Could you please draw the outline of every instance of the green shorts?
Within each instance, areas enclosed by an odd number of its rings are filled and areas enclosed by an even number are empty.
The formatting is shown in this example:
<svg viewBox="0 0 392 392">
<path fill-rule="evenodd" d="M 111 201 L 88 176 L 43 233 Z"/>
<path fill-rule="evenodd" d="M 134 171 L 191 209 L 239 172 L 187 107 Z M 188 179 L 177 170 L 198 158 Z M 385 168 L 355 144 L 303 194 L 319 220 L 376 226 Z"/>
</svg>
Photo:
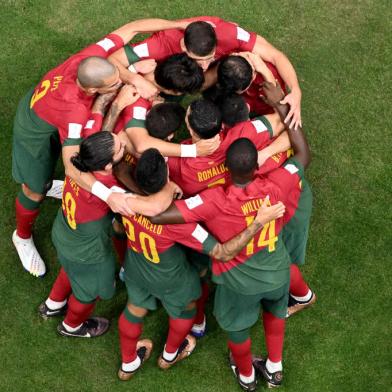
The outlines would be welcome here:
<svg viewBox="0 0 392 392">
<path fill-rule="evenodd" d="M 240 331 L 252 327 L 260 317 L 261 307 L 266 311 L 271 313 L 277 317 L 282 319 L 286 317 L 288 300 L 289 286 L 289 282 L 283 286 L 270 292 L 266 292 L 253 295 L 244 295 L 231 290 L 225 286 L 218 284 L 215 294 L 214 307 L 213 313 L 216 318 L 219 325 L 225 331 Z"/>
<path fill-rule="evenodd" d="M 98 297 L 104 300 L 111 299 L 115 293 L 115 259 L 105 262 L 94 264 L 83 264 L 69 261 L 59 255 L 59 260 L 65 271 L 66 272 L 71 284 L 73 294 L 81 303 L 90 303 L 97 299 Z"/>
<path fill-rule="evenodd" d="M 282 239 L 289 254 L 291 263 L 298 265 L 303 265 L 305 262 L 307 242 L 309 234 L 309 230 L 312 207 L 312 192 L 310 186 L 304 178 L 302 181 L 303 187 L 297 208 L 297 209 L 294 215 L 286 225 L 282 228 Z"/>
<path fill-rule="evenodd" d="M 138 275 L 134 269 L 132 274 L 127 273 L 127 265 L 130 261 L 126 257 L 125 266 L 125 280 L 128 296 L 128 302 L 139 307 L 150 310 L 157 310 L 157 300 L 160 300 L 163 306 L 171 318 L 179 318 L 190 302 L 198 299 L 201 294 L 200 281 L 199 276 L 196 270 L 192 268 L 180 278 L 182 284 L 172 285 L 168 284 L 167 287 L 155 287 L 147 282 L 143 277 Z"/>
</svg>

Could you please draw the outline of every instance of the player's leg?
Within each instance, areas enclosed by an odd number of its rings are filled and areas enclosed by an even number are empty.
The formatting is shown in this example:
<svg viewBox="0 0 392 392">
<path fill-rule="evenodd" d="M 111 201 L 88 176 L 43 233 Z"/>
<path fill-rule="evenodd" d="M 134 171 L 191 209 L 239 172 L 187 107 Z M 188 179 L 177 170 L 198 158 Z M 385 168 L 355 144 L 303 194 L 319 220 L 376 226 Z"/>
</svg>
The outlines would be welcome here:
<svg viewBox="0 0 392 392">
<path fill-rule="evenodd" d="M 265 294 L 262 300 L 263 310 L 263 323 L 267 353 L 267 358 L 257 362 L 257 371 L 262 374 L 267 383 L 268 387 L 278 387 L 281 385 L 283 376 L 282 371 L 282 358 L 285 328 L 285 319 L 287 310 L 288 292 L 288 285 L 286 285 L 281 288 Z"/>
<path fill-rule="evenodd" d="M 26 184 L 22 184 L 21 190 L 18 194 L 15 201 L 16 219 L 16 229 L 13 234 L 12 239 L 24 268 L 26 270 L 35 276 L 43 276 L 46 272 L 46 268 L 42 259 L 35 246 L 32 235 L 32 228 L 39 214 L 40 205 L 44 199 L 44 195 L 39 193 L 33 192 Z"/>
<path fill-rule="evenodd" d="M 176 363 L 189 356 L 193 351 L 196 345 L 196 341 L 193 336 L 189 335 L 196 316 L 196 302 L 192 301 L 181 313 L 178 317 L 169 316 L 169 329 L 167 339 L 162 353 L 158 361 L 158 366 L 162 369 L 167 369 L 171 367 Z"/>
<path fill-rule="evenodd" d="M 119 379 L 125 381 L 129 380 L 141 366 L 143 362 L 147 360 L 150 357 L 153 346 L 152 341 L 148 339 L 139 340 L 142 333 L 143 322 L 144 318 L 147 313 L 147 309 L 142 308 L 129 303 L 128 303 L 119 319 L 119 332 L 122 363 L 118 373 Z"/>
<path fill-rule="evenodd" d="M 200 274 L 201 291 L 202 291 L 200 298 L 196 302 L 196 307 L 197 311 L 191 331 L 192 335 L 198 338 L 200 338 L 204 336 L 206 332 L 206 322 L 205 309 L 206 305 L 209 295 L 209 288 L 207 274 L 208 270 L 204 269 Z"/>
<path fill-rule="evenodd" d="M 62 315 L 65 313 L 66 308 L 67 300 L 72 291 L 71 284 L 65 271 L 63 267 L 62 267 L 53 285 L 50 293 L 47 299 L 40 305 L 38 310 L 41 317 L 46 318 Z"/>
</svg>

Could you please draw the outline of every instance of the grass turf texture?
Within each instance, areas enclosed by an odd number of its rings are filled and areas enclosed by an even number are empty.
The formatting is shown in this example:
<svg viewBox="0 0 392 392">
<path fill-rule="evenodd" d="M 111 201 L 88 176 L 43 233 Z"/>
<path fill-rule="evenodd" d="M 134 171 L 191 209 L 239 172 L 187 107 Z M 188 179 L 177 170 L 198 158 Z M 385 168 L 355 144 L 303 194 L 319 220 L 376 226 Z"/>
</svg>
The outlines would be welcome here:
<svg viewBox="0 0 392 392">
<path fill-rule="evenodd" d="M 0 391 L 124 391 L 129 389 L 143 391 L 239 391 L 227 363 L 226 338 L 212 317 L 208 316 L 209 334 L 198 344 L 194 355 L 168 372 L 162 372 L 156 366 L 156 359 L 166 337 L 167 319 L 162 309 L 146 317 L 144 336 L 152 338 L 156 348 L 152 358 L 130 383 L 121 383 L 116 377 L 120 356 L 118 343 L 117 318 L 125 303 L 126 295 L 122 285 L 114 301 L 99 303 L 95 313 L 111 318 L 112 326 L 107 336 L 94 340 L 72 340 L 57 336 L 55 330 L 57 320 L 43 321 L 37 316 L 37 306 L 47 295 L 59 268 L 50 238 L 50 230 L 59 202 L 52 200 L 45 201 L 35 229 L 36 243 L 50 270 L 44 279 L 36 279 L 24 272 L 11 243 L 14 220 L 13 202 L 18 187 L 11 179 L 11 152 L 12 122 L 18 101 L 31 85 L 37 83 L 44 73 L 77 51 L 130 20 L 148 17 L 179 18 L 195 15 L 218 15 L 264 36 L 289 56 L 298 73 L 303 93 L 302 109 L 304 126 L 313 151 L 313 162 L 307 174 L 313 188 L 315 199 L 307 261 L 303 271 L 318 296 L 318 303 L 314 308 L 290 319 L 287 324 L 284 357 L 284 391 L 390 391 L 390 323 L 388 301 L 391 297 L 389 260 L 391 253 L 391 165 L 389 155 L 392 142 L 388 121 L 391 78 L 390 5 L 388 1 L 248 1 L 240 0 L 208 2 L 151 0 L 147 2 L 113 1 L 78 2 L 71 1 L 2 1 L 0 17 L 1 46 L 0 115 L 1 125 L 0 144 L 3 155 L 3 169 L 0 173 L 1 210 L 0 287 L 1 304 L 0 319 Z M 261 323 L 252 329 L 254 353 L 264 352 Z"/>
</svg>

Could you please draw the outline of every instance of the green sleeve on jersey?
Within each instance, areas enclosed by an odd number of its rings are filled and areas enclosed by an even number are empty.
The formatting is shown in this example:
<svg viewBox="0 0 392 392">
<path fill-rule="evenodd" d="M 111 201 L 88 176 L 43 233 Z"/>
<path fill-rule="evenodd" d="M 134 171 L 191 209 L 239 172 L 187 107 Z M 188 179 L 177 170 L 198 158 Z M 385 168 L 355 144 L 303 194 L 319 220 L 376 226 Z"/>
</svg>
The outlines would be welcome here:
<svg viewBox="0 0 392 392">
<path fill-rule="evenodd" d="M 134 51 L 132 46 L 128 45 L 124 46 L 125 53 L 127 57 L 129 64 L 130 65 L 131 65 L 139 61 L 140 59 Z"/>
<path fill-rule="evenodd" d="M 302 180 L 304 177 L 304 170 L 305 170 L 302 164 L 294 157 L 293 157 L 289 159 L 284 163 L 284 167 L 285 167 L 290 164 L 293 165 L 295 165 L 299 170 L 297 174 Z"/>
<path fill-rule="evenodd" d="M 203 253 L 207 254 L 208 255 L 212 250 L 218 242 L 210 233 L 203 243 Z"/>
<path fill-rule="evenodd" d="M 269 121 L 266 116 L 260 116 L 256 117 L 252 120 L 260 120 L 267 128 L 271 139 L 274 136 L 273 129 L 270 122 Z"/>
<path fill-rule="evenodd" d="M 132 119 L 126 124 L 125 129 L 132 128 L 146 128 L 145 124 L 145 120 Z"/>
<path fill-rule="evenodd" d="M 83 139 L 81 138 L 66 138 L 62 146 L 64 147 L 69 146 L 81 145 L 80 144 Z"/>
</svg>

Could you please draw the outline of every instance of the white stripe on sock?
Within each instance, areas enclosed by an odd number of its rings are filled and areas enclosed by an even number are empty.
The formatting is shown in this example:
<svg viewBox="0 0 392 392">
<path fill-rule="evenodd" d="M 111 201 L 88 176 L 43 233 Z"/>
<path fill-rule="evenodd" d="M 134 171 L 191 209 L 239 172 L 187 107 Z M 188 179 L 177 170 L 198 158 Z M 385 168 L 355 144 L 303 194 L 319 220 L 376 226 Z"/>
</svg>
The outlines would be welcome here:
<svg viewBox="0 0 392 392">
<path fill-rule="evenodd" d="M 304 296 L 303 297 L 299 297 L 292 295 L 293 298 L 298 301 L 302 302 L 306 302 L 310 300 L 312 296 L 312 291 L 309 289 L 308 293 Z"/>
<path fill-rule="evenodd" d="M 141 366 L 141 361 L 139 356 L 136 356 L 136 359 L 133 361 L 129 363 L 122 363 L 122 370 L 126 372 L 132 372 L 139 368 L 140 364 Z"/>
<path fill-rule="evenodd" d="M 63 321 L 63 325 L 65 329 L 69 332 L 74 332 L 78 330 L 83 324 L 83 323 L 76 327 L 72 327 L 68 325 Z"/>
<path fill-rule="evenodd" d="M 51 310 L 57 310 L 61 308 L 66 304 L 67 300 L 65 300 L 61 302 L 54 301 L 49 298 L 45 301 L 46 306 Z"/>
<path fill-rule="evenodd" d="M 173 353 L 168 353 L 166 350 L 166 345 L 165 345 L 163 353 L 163 357 L 166 361 L 170 361 L 174 360 L 175 356 L 176 357 L 178 350 L 177 350 Z"/>
<path fill-rule="evenodd" d="M 282 371 L 282 363 L 281 361 L 277 362 L 273 362 L 268 359 L 267 359 L 266 363 L 266 367 L 269 373 L 274 373 L 278 371 Z"/>
<path fill-rule="evenodd" d="M 255 371 L 253 365 L 252 367 L 252 372 L 250 376 L 245 376 L 240 373 L 240 378 L 242 382 L 243 380 L 243 382 L 248 384 L 254 381 L 255 379 Z"/>
</svg>

